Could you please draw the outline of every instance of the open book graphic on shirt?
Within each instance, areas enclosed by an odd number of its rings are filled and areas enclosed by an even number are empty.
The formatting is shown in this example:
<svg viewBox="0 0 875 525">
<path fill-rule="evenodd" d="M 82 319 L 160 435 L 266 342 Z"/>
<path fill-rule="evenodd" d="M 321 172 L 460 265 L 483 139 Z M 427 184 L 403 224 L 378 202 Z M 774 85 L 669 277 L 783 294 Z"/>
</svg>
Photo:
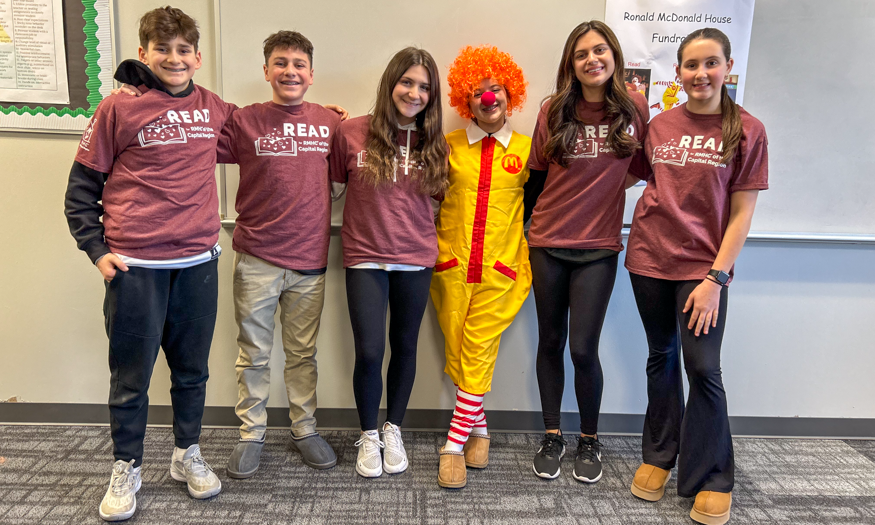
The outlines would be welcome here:
<svg viewBox="0 0 875 525">
<path fill-rule="evenodd" d="M 689 152 L 685 149 L 676 147 L 676 144 L 672 143 L 666 143 L 653 149 L 652 164 L 663 163 L 680 166 L 684 166 Z"/>
<path fill-rule="evenodd" d="M 140 145 L 144 147 L 156 145 L 187 143 L 187 137 L 183 128 L 178 124 L 161 125 L 154 123 L 143 128 L 138 135 Z"/>
<path fill-rule="evenodd" d="M 258 138 L 255 142 L 256 156 L 297 156 L 297 144 L 293 137 L 276 137 L 267 136 Z"/>
<path fill-rule="evenodd" d="M 572 153 L 565 156 L 568 158 L 598 158 L 598 142 L 592 138 L 583 138 L 582 134 L 579 133 Z"/>
</svg>

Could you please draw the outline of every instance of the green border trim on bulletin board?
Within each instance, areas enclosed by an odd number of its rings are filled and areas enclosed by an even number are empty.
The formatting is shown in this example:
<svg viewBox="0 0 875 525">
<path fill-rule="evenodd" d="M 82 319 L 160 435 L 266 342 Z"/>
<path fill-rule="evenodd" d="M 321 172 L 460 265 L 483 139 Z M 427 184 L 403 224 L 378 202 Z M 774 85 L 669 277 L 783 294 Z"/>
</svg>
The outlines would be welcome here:
<svg viewBox="0 0 875 525">
<path fill-rule="evenodd" d="M 99 69 L 97 62 L 100 56 L 98 49 L 97 26 L 96 21 L 97 11 L 94 6 L 96 0 L 82 0 L 85 10 L 83 16 L 85 23 L 84 31 L 86 36 L 85 44 L 86 50 L 85 56 L 87 63 L 86 73 L 88 77 L 86 85 L 89 91 L 87 98 L 90 105 L 88 109 L 80 108 L 73 110 L 66 108 L 61 109 L 36 107 L 32 108 L 28 106 L 19 107 L 15 106 L 0 107 L 0 112 L 5 114 L 56 115 L 68 115 L 75 116 L 84 115 L 90 118 L 94 113 L 98 104 L 104 98 L 99 94 L 100 82 L 98 77 Z"/>
<path fill-rule="evenodd" d="M 33 131 L 64 132 L 82 130 L 104 96 L 101 92 L 103 82 L 100 77 L 101 71 L 100 61 L 101 57 L 100 49 L 102 48 L 111 54 L 112 45 L 108 40 L 112 37 L 108 27 L 101 33 L 107 41 L 102 43 L 99 36 L 100 28 L 98 18 L 102 14 L 99 9 L 106 10 L 102 17 L 110 21 L 110 0 L 81 0 L 84 10 L 83 14 L 85 39 L 86 83 L 88 108 L 48 108 L 37 106 L 0 106 L 0 115 L 25 115 L 47 117 L 64 117 L 71 118 L 81 117 L 75 120 L 81 123 L 72 127 L 62 126 L 56 129 L 39 126 L 29 129 Z M 0 123 L 0 130 L 17 130 L 18 126 L 9 129 Z"/>
<path fill-rule="evenodd" d="M 100 56 L 98 48 L 99 40 L 97 36 L 97 25 L 96 21 L 97 11 L 94 6 L 94 0 L 83 0 L 83 5 L 85 5 L 85 12 L 83 16 L 86 22 L 84 30 L 86 36 L 85 45 L 87 51 L 85 56 L 88 64 L 86 71 L 88 78 L 86 85 L 89 92 L 87 99 L 90 105 L 86 113 L 90 118 L 94 113 L 99 103 L 103 97 L 98 93 L 102 83 L 98 77 L 100 70 L 98 63 Z"/>
</svg>

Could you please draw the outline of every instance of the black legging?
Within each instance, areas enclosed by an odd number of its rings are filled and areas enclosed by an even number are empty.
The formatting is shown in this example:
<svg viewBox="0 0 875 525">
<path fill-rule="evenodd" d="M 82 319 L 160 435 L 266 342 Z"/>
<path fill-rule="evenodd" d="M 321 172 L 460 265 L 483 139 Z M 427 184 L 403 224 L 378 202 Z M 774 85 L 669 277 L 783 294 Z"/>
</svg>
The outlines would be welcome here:
<svg viewBox="0 0 875 525">
<path fill-rule="evenodd" d="M 721 292 L 717 326 L 697 337 L 687 326 L 692 312 L 682 313 L 690 292 L 703 281 L 672 281 L 630 274 L 632 286 L 648 342 L 647 378 L 648 403 L 642 440 L 643 462 L 665 469 L 671 469 L 677 460 L 678 472 L 677 493 L 683 497 L 692 497 L 702 490 L 730 493 L 734 484 L 734 461 L 727 406 L 720 365 L 720 355 L 727 311 L 728 289 L 724 287 Z M 689 397 L 685 408 L 680 359 L 681 350 L 690 388 Z"/>
<path fill-rule="evenodd" d="M 403 420 L 415 378 L 417 341 L 423 315 L 427 304 L 432 272 L 431 268 L 419 271 L 390 271 L 347 268 L 346 273 L 346 286 L 350 318 L 354 336 L 356 358 L 353 379 L 354 393 L 362 431 L 378 429 L 379 406 L 382 395 L 382 366 L 386 342 L 386 325 L 387 305 L 390 312 L 389 341 L 391 354 L 387 375 L 387 421 L 400 426 Z"/>
<path fill-rule="evenodd" d="M 559 429 L 561 404 L 564 387 L 564 351 L 567 339 L 575 372 L 575 388 L 581 422 L 580 431 L 585 434 L 596 434 L 603 387 L 603 376 L 598 354 L 599 339 L 616 276 L 618 261 L 617 255 L 586 263 L 573 263 L 556 258 L 539 248 L 530 248 L 530 257 L 539 331 L 539 341 L 536 367 L 545 429 Z"/>
</svg>

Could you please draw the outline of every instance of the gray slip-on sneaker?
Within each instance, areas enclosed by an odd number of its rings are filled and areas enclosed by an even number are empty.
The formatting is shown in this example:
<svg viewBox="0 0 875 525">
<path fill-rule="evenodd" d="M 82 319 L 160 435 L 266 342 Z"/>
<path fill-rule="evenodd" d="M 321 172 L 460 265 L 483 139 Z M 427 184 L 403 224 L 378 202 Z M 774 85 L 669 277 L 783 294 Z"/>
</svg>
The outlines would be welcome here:
<svg viewBox="0 0 875 525">
<path fill-rule="evenodd" d="M 231 453 L 228 463 L 227 472 L 229 477 L 239 479 L 244 479 L 253 476 L 259 468 L 260 458 L 264 445 L 264 441 L 239 441 Z"/>
<path fill-rule="evenodd" d="M 315 469 L 327 469 L 336 465 L 337 459 L 334 449 L 317 433 L 299 438 L 292 435 L 292 448 L 297 450 L 302 454 L 303 462 L 308 466 Z"/>
</svg>

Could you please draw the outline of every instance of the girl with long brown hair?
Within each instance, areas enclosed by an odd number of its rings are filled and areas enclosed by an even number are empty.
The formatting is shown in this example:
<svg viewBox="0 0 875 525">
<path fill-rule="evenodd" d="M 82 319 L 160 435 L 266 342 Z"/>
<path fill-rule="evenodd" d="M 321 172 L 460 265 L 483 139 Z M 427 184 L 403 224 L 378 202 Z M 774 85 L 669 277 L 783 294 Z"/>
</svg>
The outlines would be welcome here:
<svg viewBox="0 0 875 525">
<path fill-rule="evenodd" d="M 575 371 L 575 387 L 581 422 L 573 475 L 577 480 L 593 484 L 602 476 L 600 444 L 596 436 L 604 378 L 598 356 L 598 342 L 616 275 L 619 253 L 622 249 L 621 234 L 627 174 L 635 159 L 641 163 L 640 152 L 647 125 L 648 103 L 640 93 L 627 91 L 623 55 L 614 32 L 603 22 L 591 21 L 576 26 L 567 39 L 558 70 L 555 91 L 541 109 L 534 132 L 529 167 L 531 171 L 526 187 L 525 218 L 532 217 L 529 233 L 530 257 L 539 330 L 537 376 L 546 432 L 532 465 L 538 477 L 557 478 L 567 442 L 560 432 L 560 412 L 564 383 L 564 350 L 568 340 Z"/>
<path fill-rule="evenodd" d="M 725 325 L 728 291 L 734 265 L 749 231 L 758 193 L 768 188 L 768 142 L 763 125 L 731 99 L 723 82 L 733 67 L 730 43 L 725 34 L 710 27 L 690 33 L 679 47 L 677 73 L 689 101 L 652 119 L 644 149 L 650 164 L 641 175 L 648 182 L 644 193 L 637 204 L 630 235 L 626 265 L 648 341 L 648 402 L 643 435 L 643 462 L 636 473 L 631 488 L 633 494 L 648 501 L 660 500 L 674 464 L 678 467 L 677 492 L 682 497 L 696 497 L 690 516 L 697 522 L 716 525 L 729 521 L 734 475 L 734 458 L 720 364 L 721 345 Z M 681 349 L 690 389 L 685 407 L 681 372 Z"/>
<path fill-rule="evenodd" d="M 349 311 L 355 343 L 354 393 L 362 431 L 355 470 L 364 478 L 402 472 L 409 466 L 400 430 L 415 377 L 417 338 L 428 298 L 432 272 L 438 253 L 431 197 L 444 193 L 447 182 L 447 145 L 442 132 L 442 122 L 439 73 L 432 56 L 426 50 L 410 47 L 399 51 L 390 61 L 380 80 L 375 106 L 371 114 L 343 122 L 334 136 L 330 158 L 332 182 L 348 185 L 341 232 Z M 387 307 L 391 315 L 389 338 L 391 354 L 387 377 L 387 419 L 382 427 L 383 441 L 378 433 L 378 412 L 383 389 L 381 373 L 385 347 Z"/>
</svg>

